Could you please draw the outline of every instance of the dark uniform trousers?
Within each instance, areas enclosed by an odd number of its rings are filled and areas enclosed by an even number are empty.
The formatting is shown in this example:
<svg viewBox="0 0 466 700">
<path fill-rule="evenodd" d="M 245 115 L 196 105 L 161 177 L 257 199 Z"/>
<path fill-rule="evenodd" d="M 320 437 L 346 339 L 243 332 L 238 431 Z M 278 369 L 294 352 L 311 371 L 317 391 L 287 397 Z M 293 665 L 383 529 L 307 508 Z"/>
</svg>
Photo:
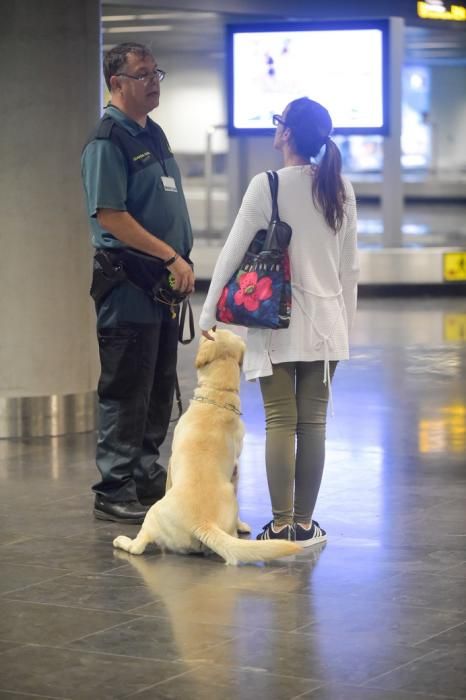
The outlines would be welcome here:
<svg viewBox="0 0 466 700">
<path fill-rule="evenodd" d="M 97 329 L 101 367 L 101 374 L 98 386 L 99 410 L 99 425 L 96 459 L 102 480 L 93 486 L 94 491 L 115 502 L 135 500 L 137 496 L 150 495 L 165 474 L 159 462 L 159 449 L 167 434 L 172 409 L 176 376 L 178 337 L 178 317 L 173 318 L 169 306 L 153 301 L 140 290 L 129 283 L 124 283 L 110 293 L 97 310 Z"/>
</svg>

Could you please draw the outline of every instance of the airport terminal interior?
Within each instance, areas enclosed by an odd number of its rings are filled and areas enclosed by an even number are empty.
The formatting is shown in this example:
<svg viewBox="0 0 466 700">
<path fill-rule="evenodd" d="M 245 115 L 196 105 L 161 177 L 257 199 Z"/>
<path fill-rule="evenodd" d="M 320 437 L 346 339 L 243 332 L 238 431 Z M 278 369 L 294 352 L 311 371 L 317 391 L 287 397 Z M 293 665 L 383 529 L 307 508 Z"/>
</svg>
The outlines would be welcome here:
<svg viewBox="0 0 466 700">
<path fill-rule="evenodd" d="M 177 555 L 151 546 L 139 557 L 112 548 L 112 540 L 121 533 L 134 537 L 139 527 L 95 520 L 91 485 L 97 481 L 95 416 L 72 415 L 74 403 L 60 402 L 62 395 L 84 397 L 95 412 L 96 356 L 93 308 L 82 309 L 58 287 L 47 287 L 43 307 L 30 291 L 23 302 L 36 311 L 11 313 L 0 299 L 0 317 L 7 322 L 0 338 L 0 700 L 263 700 L 466 700 L 466 128 L 466 22 L 420 20 L 412 10 L 404 17 L 401 89 L 400 178 L 401 215 L 396 231 L 386 207 L 388 138 L 378 135 L 336 135 L 357 199 L 361 279 L 358 308 L 351 339 L 351 358 L 338 364 L 333 384 L 333 415 L 328 416 L 325 471 L 315 513 L 329 540 L 295 555 L 265 563 L 230 566 L 214 555 Z M 166 130 L 183 175 L 183 184 L 194 233 L 193 257 L 199 282 L 191 304 L 197 322 L 214 264 L 250 176 L 263 169 L 281 167 L 268 136 L 238 139 L 227 134 L 224 28 L 227 23 L 368 18 L 367 3 L 362 2 L 334 17 L 317 2 L 314 14 L 290 0 L 288 17 L 276 2 L 104 1 L 100 8 L 99 51 L 129 39 L 150 44 L 167 76 L 155 118 Z M 245 440 L 240 462 L 239 509 L 254 538 L 271 518 L 264 454 L 265 424 L 259 384 L 242 380 L 240 392 Z M 179 348 L 178 376 L 185 409 L 196 385 L 195 359 L 199 330 L 194 341 Z M 78 262 L 68 278 L 87 294 L 92 252 L 74 248 Z M 75 216 L 84 241 L 88 236 L 77 167 Z M 14 204 L 7 221 L 27 232 L 29 212 Z M 50 336 L 61 339 L 40 352 L 39 307 Z M 176 406 L 160 460 L 167 466 L 177 414 Z M 31 203 L 31 211 L 48 227 L 50 219 Z M 50 376 L 50 356 L 55 361 L 61 384 Z M 450 11 L 450 2 L 422 4 Z M 59 230 L 52 246 L 60 260 Z M 44 415 L 64 405 L 66 415 Z M 98 0 L 82 0 L 86 8 L 98 7 Z M 10 268 L 1 267 L 2 275 L 11 284 Z M 27 345 L 33 372 L 22 356 Z M 37 18 L 36 32 L 47 26 Z M 101 103 L 108 99 L 100 83 Z M 242 155 L 248 163 L 237 170 Z M 49 285 L 56 284 L 51 267 Z"/>
</svg>

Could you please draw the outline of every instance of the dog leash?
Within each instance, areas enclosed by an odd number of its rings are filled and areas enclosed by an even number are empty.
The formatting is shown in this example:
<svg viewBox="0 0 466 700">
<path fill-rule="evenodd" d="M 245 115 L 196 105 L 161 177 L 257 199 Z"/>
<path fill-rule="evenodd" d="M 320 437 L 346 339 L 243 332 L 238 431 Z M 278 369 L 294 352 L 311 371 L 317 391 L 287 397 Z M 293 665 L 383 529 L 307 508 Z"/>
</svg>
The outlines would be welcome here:
<svg viewBox="0 0 466 700">
<path fill-rule="evenodd" d="M 190 343 L 195 338 L 193 311 L 188 297 L 181 302 L 181 306 L 179 322 L 179 335 L 178 339 L 181 344 L 185 345 Z M 175 394 L 178 411 L 178 416 L 170 420 L 170 422 L 177 422 L 183 413 L 183 408 L 181 396 L 181 392 L 177 373 L 176 372 L 175 381 Z M 189 328 L 189 336 L 184 339 L 184 330 L 186 323 L 186 319 L 188 320 Z"/>
</svg>

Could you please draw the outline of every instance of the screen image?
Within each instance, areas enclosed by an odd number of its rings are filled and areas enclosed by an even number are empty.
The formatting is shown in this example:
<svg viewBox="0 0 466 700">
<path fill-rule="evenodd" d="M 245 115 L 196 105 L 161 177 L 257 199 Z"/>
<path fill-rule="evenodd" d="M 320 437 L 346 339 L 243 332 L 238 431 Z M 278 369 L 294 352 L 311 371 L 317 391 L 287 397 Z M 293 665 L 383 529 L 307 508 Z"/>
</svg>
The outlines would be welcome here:
<svg viewBox="0 0 466 700">
<path fill-rule="evenodd" d="M 306 96 L 324 105 L 331 114 L 335 133 L 384 134 L 388 132 L 387 107 L 388 23 L 376 22 L 363 26 L 348 23 L 343 28 L 338 22 L 333 25 L 283 25 L 274 27 L 261 25 L 229 26 L 227 30 L 228 104 L 230 133 L 264 133 L 272 130 L 272 114 L 281 114 L 288 103 L 294 99 Z"/>
</svg>

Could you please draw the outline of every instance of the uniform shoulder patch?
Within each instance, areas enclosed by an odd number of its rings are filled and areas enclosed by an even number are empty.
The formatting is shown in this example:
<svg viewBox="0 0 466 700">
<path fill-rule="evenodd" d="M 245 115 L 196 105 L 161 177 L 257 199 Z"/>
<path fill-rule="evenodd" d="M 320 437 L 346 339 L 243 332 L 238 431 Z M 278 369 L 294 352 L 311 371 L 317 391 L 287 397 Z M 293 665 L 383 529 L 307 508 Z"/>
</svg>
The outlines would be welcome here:
<svg viewBox="0 0 466 700">
<path fill-rule="evenodd" d="M 115 121 L 110 117 L 104 116 L 99 125 L 96 132 L 95 138 L 100 139 L 110 139 L 112 130 L 115 125 Z"/>
</svg>

